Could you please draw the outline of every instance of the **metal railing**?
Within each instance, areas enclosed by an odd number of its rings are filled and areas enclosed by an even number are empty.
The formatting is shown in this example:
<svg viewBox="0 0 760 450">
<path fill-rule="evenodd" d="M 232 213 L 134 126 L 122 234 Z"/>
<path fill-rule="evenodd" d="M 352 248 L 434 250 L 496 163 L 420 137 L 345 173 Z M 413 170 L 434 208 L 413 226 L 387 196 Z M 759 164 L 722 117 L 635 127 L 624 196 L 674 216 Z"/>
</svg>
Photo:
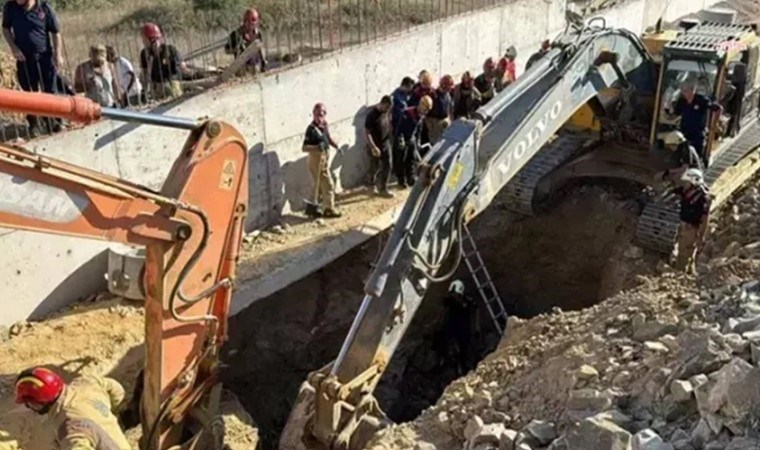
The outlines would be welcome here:
<svg viewBox="0 0 760 450">
<path fill-rule="evenodd" d="M 276 0 L 260 6 L 263 47 L 267 55 L 269 70 L 280 70 L 290 66 L 303 63 L 350 46 L 369 43 L 410 30 L 420 25 L 481 9 L 514 2 L 516 0 Z M 222 17 L 218 14 L 194 12 L 184 23 L 192 23 L 192 28 L 178 23 L 163 24 L 159 17 L 151 19 L 149 14 L 144 20 L 152 20 L 162 27 L 165 43 L 175 46 L 187 66 L 182 75 L 182 83 L 185 93 L 200 90 L 223 82 L 221 75 L 236 59 L 224 49 L 229 34 L 240 26 L 242 11 L 234 17 Z M 139 22 L 75 34 L 68 34 L 64 26 L 62 33 L 64 40 L 64 62 L 55 81 L 57 92 L 67 94 L 75 87 L 76 66 L 89 59 L 90 45 L 108 45 L 133 65 L 136 75 L 140 75 L 140 53 L 143 47 L 142 39 L 139 35 Z M 0 141 L 34 138 L 23 116 L 0 115 Z M 43 74 L 47 69 L 45 60 L 26 67 L 11 83 L 10 78 L 16 76 L 13 62 L 4 62 L 2 75 L 4 86 L 19 88 L 19 82 L 36 82 L 36 72 Z M 143 91 L 138 95 L 129 96 L 129 109 L 146 109 L 166 100 L 147 92 L 146 80 L 142 80 Z M 58 122 L 42 117 L 38 131 L 45 133 L 57 131 Z M 242 70 L 239 76 L 256 76 Z"/>
</svg>

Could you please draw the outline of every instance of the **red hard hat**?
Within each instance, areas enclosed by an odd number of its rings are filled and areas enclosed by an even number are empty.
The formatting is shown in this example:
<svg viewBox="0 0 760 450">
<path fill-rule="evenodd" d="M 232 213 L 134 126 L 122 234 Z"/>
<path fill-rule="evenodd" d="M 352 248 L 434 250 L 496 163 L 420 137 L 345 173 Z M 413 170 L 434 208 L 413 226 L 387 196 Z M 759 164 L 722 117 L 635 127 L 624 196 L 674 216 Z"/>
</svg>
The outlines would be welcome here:
<svg viewBox="0 0 760 450">
<path fill-rule="evenodd" d="M 61 393 L 65 384 L 62 378 L 54 372 L 45 368 L 39 367 L 22 372 L 18 377 L 15 385 L 16 395 L 16 403 L 21 404 L 30 402 L 44 405 L 48 405 L 53 403 L 57 400 Z"/>
<path fill-rule="evenodd" d="M 505 72 L 507 71 L 508 65 L 508 60 L 505 58 L 501 58 L 499 61 L 498 66 L 498 70 Z"/>
<path fill-rule="evenodd" d="M 143 25 L 142 32 L 143 36 L 150 40 L 161 38 L 162 34 L 160 28 L 155 24 L 150 22 Z"/>
<path fill-rule="evenodd" d="M 484 71 L 495 70 L 496 68 L 496 64 L 493 59 L 494 58 L 489 57 L 485 62 L 483 67 Z"/>
<path fill-rule="evenodd" d="M 442 89 L 452 89 L 455 85 L 454 78 L 450 75 L 444 75 L 441 79 L 439 84 Z"/>
<path fill-rule="evenodd" d="M 250 22 L 257 23 L 259 20 L 259 15 L 258 11 L 254 8 L 248 8 L 244 13 L 244 14 L 243 18 L 244 22 Z"/>
<path fill-rule="evenodd" d="M 326 113 L 326 108 L 324 104 L 320 102 L 321 103 L 316 103 L 313 108 L 313 113 L 314 115 L 318 115 L 318 113 Z"/>
</svg>

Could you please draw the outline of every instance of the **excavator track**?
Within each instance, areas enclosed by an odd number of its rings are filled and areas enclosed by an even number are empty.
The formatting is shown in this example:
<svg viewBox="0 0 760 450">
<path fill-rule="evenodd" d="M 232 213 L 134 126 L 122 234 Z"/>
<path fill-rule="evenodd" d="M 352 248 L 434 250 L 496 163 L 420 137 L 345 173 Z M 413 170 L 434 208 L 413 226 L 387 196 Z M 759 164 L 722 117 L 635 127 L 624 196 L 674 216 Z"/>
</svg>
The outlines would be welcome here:
<svg viewBox="0 0 760 450">
<path fill-rule="evenodd" d="M 680 222 L 679 211 L 679 202 L 675 195 L 672 194 L 646 205 L 641 215 L 637 226 L 636 239 L 639 246 L 662 253 L 668 254 L 672 252 L 676 241 Z M 705 181 L 711 189 L 715 189 L 718 181 L 727 171 L 738 163 L 748 154 L 760 145 L 760 121 L 756 120 L 748 126 L 732 143 L 719 153 L 705 173 Z M 714 209 L 729 195 L 721 195 L 713 205 Z"/>
<path fill-rule="evenodd" d="M 505 195 L 511 199 L 506 206 L 517 213 L 531 216 L 536 214 L 534 207 L 535 194 L 541 180 L 559 166 L 574 156 L 584 143 L 590 139 L 589 134 L 574 134 L 566 133 L 560 135 L 554 140 L 543 147 L 516 175 L 504 188 Z"/>
</svg>

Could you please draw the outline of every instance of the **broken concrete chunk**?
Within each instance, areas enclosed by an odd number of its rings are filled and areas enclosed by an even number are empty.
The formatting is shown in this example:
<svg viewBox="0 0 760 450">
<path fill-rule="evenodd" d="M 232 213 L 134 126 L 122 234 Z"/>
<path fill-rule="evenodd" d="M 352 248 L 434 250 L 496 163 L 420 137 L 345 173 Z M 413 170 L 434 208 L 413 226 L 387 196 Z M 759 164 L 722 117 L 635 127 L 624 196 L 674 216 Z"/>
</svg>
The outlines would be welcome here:
<svg viewBox="0 0 760 450">
<path fill-rule="evenodd" d="M 540 446 L 546 446 L 558 437 L 554 423 L 537 420 L 532 420 L 523 430 L 523 431 L 535 438 L 538 442 Z"/>
<path fill-rule="evenodd" d="M 731 333 L 724 336 L 726 344 L 730 347 L 733 354 L 742 354 L 747 350 L 749 343 L 747 340 L 743 339 L 740 335 L 735 333 Z"/>
<path fill-rule="evenodd" d="M 760 344 L 758 343 L 752 343 L 750 347 L 751 347 L 751 356 L 752 362 L 755 366 L 760 367 Z"/>
<path fill-rule="evenodd" d="M 741 437 L 737 437 L 732 440 L 725 450 L 756 450 L 760 449 L 760 440 Z"/>
<path fill-rule="evenodd" d="M 533 447 L 525 443 L 521 443 L 514 449 L 517 450 L 533 450 Z"/>
<path fill-rule="evenodd" d="M 481 427 L 469 440 L 469 448 L 474 448 L 481 445 L 488 445 L 494 448 L 499 448 L 503 433 L 506 431 L 506 427 L 502 424 L 489 424 Z"/>
<path fill-rule="evenodd" d="M 730 319 L 726 325 L 726 326 L 731 333 L 740 334 L 760 330 L 760 316 L 757 317 L 740 319 Z"/>
<path fill-rule="evenodd" d="M 742 337 L 747 340 L 753 343 L 760 343 L 760 330 L 755 330 L 757 331 L 753 331 L 742 333 Z"/>
<path fill-rule="evenodd" d="M 589 365 L 583 364 L 576 372 L 576 379 L 580 381 L 586 382 L 594 379 L 598 377 L 599 375 L 598 371 L 593 367 Z"/>
<path fill-rule="evenodd" d="M 510 429 L 505 429 L 503 433 L 502 433 L 500 437 L 499 450 L 514 450 L 517 439 L 518 434 L 517 431 Z"/>
<path fill-rule="evenodd" d="M 725 363 L 731 359 L 728 349 L 718 344 L 706 333 L 699 333 L 695 331 L 686 331 L 679 336 L 680 349 L 678 353 L 678 359 L 683 363 L 677 373 L 679 379 L 685 379 L 694 375 L 702 373 L 709 373 L 720 368 Z"/>
<path fill-rule="evenodd" d="M 729 390 L 733 386 L 743 383 L 748 374 L 752 371 L 753 367 L 745 361 L 739 358 L 733 358 L 730 362 L 717 372 L 715 385 L 710 389 L 707 401 L 707 412 L 716 413 L 726 404 Z"/>
<path fill-rule="evenodd" d="M 691 439 L 692 444 L 697 448 L 702 448 L 708 443 L 710 439 L 713 435 L 712 431 L 708 423 L 705 419 L 700 419 L 697 425 L 692 432 Z"/>
<path fill-rule="evenodd" d="M 685 439 L 683 440 L 676 440 L 672 442 L 672 444 L 675 450 L 696 450 L 694 446 L 691 443 L 689 439 Z"/>
<path fill-rule="evenodd" d="M 693 376 L 689 378 L 689 382 L 692 386 L 693 390 L 695 390 L 709 382 L 709 380 L 707 376 L 703 374 L 699 374 Z"/>
<path fill-rule="evenodd" d="M 739 375 L 729 385 L 726 393 L 725 402 L 722 413 L 726 416 L 743 421 L 756 408 L 760 407 L 760 368 L 753 368 L 743 376 Z M 747 367 L 752 367 L 748 363 Z"/>
<path fill-rule="evenodd" d="M 484 425 L 483 420 L 479 416 L 475 415 L 468 420 L 464 430 L 464 436 L 465 440 L 470 441 L 480 432 Z"/>
<path fill-rule="evenodd" d="M 580 389 L 571 391 L 567 405 L 568 410 L 588 410 L 598 412 L 608 409 L 613 404 L 610 398 L 599 391 L 594 389 Z"/>
<path fill-rule="evenodd" d="M 675 334 L 678 330 L 677 325 L 664 323 L 657 321 L 650 321 L 638 326 L 634 323 L 633 327 L 634 329 L 633 339 L 640 342 L 655 340 L 667 334 Z"/>
<path fill-rule="evenodd" d="M 646 341 L 643 345 L 646 350 L 652 351 L 656 353 L 665 353 L 669 352 L 669 350 L 667 346 L 660 342 L 652 341 Z"/>
<path fill-rule="evenodd" d="M 675 352 L 679 350 L 679 345 L 677 340 L 676 337 L 670 334 L 661 337 L 659 340 L 662 343 L 670 350 L 673 352 Z"/>
<path fill-rule="evenodd" d="M 693 393 L 693 387 L 689 381 L 679 380 L 675 380 L 671 383 L 670 390 L 671 394 L 674 401 L 679 402 L 685 402 L 691 400 Z"/>
<path fill-rule="evenodd" d="M 633 436 L 631 450 L 674 450 L 672 445 L 665 443 L 661 437 L 657 433 L 650 429 L 647 429 L 640 431 Z"/>
<path fill-rule="evenodd" d="M 419 441 L 415 443 L 414 450 L 437 450 L 436 446 L 430 443 L 423 441 Z"/>
<path fill-rule="evenodd" d="M 631 434 L 613 423 L 602 418 L 596 417 L 592 417 L 576 423 L 569 428 L 566 436 L 567 450 L 631 450 Z"/>
</svg>

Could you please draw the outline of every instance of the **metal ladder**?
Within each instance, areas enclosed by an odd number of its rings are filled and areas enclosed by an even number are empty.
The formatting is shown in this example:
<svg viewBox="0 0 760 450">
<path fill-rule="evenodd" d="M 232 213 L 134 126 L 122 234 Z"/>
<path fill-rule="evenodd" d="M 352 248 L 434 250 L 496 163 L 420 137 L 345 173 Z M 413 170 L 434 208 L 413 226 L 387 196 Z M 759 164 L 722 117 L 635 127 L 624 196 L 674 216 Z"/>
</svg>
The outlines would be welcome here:
<svg viewBox="0 0 760 450">
<path fill-rule="evenodd" d="M 506 327 L 507 313 L 502 301 L 494 285 L 491 277 L 477 248 L 474 240 L 466 224 L 463 224 L 462 246 L 463 255 L 466 263 L 481 297 L 485 304 L 487 309 L 498 332 L 502 335 Z"/>
</svg>

